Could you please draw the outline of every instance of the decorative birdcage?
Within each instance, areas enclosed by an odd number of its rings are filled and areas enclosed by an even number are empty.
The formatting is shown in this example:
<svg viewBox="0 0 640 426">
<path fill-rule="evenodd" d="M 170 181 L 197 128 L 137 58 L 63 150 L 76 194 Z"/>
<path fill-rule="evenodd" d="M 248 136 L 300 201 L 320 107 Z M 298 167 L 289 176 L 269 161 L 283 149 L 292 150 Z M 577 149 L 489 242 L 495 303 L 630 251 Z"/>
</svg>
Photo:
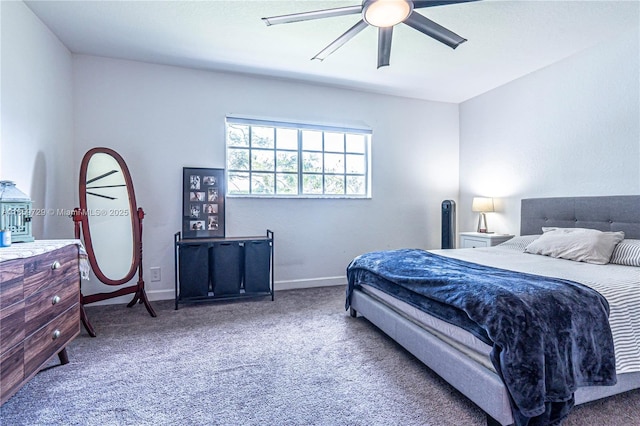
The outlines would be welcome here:
<svg viewBox="0 0 640 426">
<path fill-rule="evenodd" d="M 0 182 L 0 230 L 11 230 L 11 242 L 29 242 L 34 241 L 32 234 L 31 221 L 32 203 L 29 197 L 18 189 L 16 187 L 14 182 L 6 180 Z"/>
</svg>

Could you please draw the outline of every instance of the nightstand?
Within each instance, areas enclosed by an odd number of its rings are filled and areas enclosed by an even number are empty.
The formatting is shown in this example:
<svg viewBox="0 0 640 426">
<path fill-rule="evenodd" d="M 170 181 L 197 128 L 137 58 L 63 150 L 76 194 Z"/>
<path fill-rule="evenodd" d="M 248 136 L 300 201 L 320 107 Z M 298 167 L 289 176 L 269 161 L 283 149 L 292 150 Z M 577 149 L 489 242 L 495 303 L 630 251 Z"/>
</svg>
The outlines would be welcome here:
<svg viewBox="0 0 640 426">
<path fill-rule="evenodd" d="M 504 242 L 514 237 L 514 235 L 508 234 L 483 233 L 473 232 L 462 232 L 460 235 L 460 248 L 465 248 L 488 247 L 495 246 Z"/>
</svg>

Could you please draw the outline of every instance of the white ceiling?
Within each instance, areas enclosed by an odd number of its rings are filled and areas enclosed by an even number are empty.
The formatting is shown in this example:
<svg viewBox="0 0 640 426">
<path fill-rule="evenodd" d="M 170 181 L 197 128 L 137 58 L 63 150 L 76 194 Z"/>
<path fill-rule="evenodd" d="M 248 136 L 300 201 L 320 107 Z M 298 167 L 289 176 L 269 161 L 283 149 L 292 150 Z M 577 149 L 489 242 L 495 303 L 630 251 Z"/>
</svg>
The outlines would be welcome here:
<svg viewBox="0 0 640 426">
<path fill-rule="evenodd" d="M 323 61 L 309 59 L 358 21 L 359 15 L 354 15 L 278 25 L 268 27 L 261 21 L 262 17 L 360 4 L 360 0 L 344 1 L 64 1 L 47 1 L 26 1 L 27 5 L 59 38 L 73 53 L 93 55 L 202 69 L 238 72 L 321 83 L 417 98 L 458 103 L 561 60 L 597 43 L 613 39 L 639 26 L 640 2 L 636 0 L 626 1 L 508 1 L 490 0 L 420 9 L 420 13 L 464 37 L 467 41 L 454 50 L 403 24 L 395 27 L 390 66 L 377 69 L 377 31 L 372 27 L 367 28 Z"/>
</svg>

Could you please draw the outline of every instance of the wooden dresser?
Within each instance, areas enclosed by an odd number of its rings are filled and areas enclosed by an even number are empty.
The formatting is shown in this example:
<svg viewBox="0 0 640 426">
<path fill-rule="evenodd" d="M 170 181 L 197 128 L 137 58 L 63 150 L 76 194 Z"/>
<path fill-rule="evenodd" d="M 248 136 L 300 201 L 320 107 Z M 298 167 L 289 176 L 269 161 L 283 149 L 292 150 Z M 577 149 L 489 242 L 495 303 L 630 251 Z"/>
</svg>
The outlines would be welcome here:
<svg viewBox="0 0 640 426">
<path fill-rule="evenodd" d="M 80 265 L 79 251 L 81 246 L 73 242 L 56 244 L 56 240 L 48 240 L 52 244 L 24 243 L 15 244 L 6 249 L 22 251 L 17 258 L 0 261 L 0 404 L 4 403 L 41 369 L 57 353 L 62 364 L 69 363 L 65 346 L 80 333 Z M 0 256 L 7 253 L 0 250 Z"/>
</svg>

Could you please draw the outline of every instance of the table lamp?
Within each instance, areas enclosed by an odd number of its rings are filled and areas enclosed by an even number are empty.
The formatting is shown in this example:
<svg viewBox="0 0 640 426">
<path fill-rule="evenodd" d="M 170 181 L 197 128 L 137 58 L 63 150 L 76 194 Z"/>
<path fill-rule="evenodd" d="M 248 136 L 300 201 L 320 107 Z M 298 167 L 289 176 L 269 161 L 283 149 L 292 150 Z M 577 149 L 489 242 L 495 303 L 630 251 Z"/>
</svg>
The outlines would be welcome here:
<svg viewBox="0 0 640 426">
<path fill-rule="evenodd" d="M 472 212 L 480 212 L 478 223 L 477 232 L 482 233 L 488 233 L 488 229 L 487 224 L 485 212 L 494 212 L 494 207 L 493 198 L 478 197 L 474 197 L 472 204 Z"/>
</svg>

